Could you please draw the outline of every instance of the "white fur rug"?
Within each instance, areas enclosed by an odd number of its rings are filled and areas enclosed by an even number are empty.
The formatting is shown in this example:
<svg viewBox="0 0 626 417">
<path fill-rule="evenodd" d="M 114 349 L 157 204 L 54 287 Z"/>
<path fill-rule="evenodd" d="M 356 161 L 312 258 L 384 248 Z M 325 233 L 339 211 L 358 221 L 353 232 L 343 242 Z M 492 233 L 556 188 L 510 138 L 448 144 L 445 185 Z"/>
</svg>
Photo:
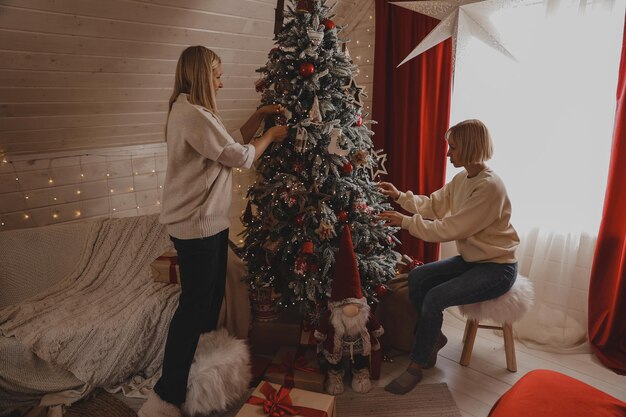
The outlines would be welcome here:
<svg viewBox="0 0 626 417">
<path fill-rule="evenodd" d="M 192 365 L 188 381 L 187 397 L 182 409 L 185 414 L 190 416 L 207 415 L 213 412 L 223 412 L 239 401 L 242 397 L 248 393 L 248 387 L 251 377 L 249 349 L 245 341 L 237 339 L 229 335 L 226 329 L 220 329 L 201 336 Z"/>
</svg>

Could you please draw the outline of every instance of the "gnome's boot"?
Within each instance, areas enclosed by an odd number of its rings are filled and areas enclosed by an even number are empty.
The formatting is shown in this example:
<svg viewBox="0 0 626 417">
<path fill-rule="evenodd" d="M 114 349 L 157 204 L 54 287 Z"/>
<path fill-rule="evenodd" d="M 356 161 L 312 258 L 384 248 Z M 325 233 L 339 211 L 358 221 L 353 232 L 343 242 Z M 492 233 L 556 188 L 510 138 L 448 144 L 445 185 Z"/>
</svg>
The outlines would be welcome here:
<svg viewBox="0 0 626 417">
<path fill-rule="evenodd" d="M 344 371 L 342 370 L 337 371 L 332 369 L 328 371 L 327 378 L 325 385 L 326 392 L 332 395 L 338 395 L 344 393 L 344 385 L 343 383 Z"/>
<path fill-rule="evenodd" d="M 370 376 L 368 368 L 359 369 L 353 370 L 352 375 L 353 379 L 352 380 L 352 388 L 354 392 L 361 393 L 366 393 L 370 391 L 372 387 Z"/>
<path fill-rule="evenodd" d="M 182 413 L 178 407 L 163 400 L 153 391 L 150 391 L 147 401 L 143 405 L 138 412 L 138 417 L 182 417 Z"/>
</svg>

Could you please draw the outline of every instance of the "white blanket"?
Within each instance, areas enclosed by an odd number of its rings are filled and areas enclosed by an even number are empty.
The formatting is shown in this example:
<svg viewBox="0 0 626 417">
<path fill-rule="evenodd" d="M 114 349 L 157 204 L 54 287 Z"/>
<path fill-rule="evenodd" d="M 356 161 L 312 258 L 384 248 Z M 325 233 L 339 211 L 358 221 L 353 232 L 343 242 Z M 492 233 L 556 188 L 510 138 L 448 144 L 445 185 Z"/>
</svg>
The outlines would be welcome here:
<svg viewBox="0 0 626 417">
<path fill-rule="evenodd" d="M 161 364 L 168 324 L 177 305 L 179 287 L 155 282 L 151 278 L 149 264 L 171 246 L 163 227 L 157 220 L 157 215 L 117 219 L 107 219 L 94 222 L 87 234 L 85 248 L 73 271 L 50 288 L 30 299 L 0 310 L 0 334 L 7 337 L 14 336 L 19 342 L 44 360 L 70 372 L 90 387 L 114 387 L 138 374 L 150 376 L 158 370 Z M 54 256 L 63 256 L 63 247 L 59 247 Z"/>
</svg>

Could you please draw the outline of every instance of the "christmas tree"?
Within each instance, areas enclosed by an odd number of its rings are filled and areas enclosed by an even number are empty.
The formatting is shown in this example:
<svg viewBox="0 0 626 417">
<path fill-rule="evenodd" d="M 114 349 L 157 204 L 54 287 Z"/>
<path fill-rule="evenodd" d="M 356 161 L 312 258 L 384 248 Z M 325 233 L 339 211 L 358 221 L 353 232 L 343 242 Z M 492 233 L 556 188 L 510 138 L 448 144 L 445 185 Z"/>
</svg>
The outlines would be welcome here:
<svg viewBox="0 0 626 417">
<path fill-rule="evenodd" d="M 364 120 L 361 98 L 364 94 L 354 79 L 359 69 L 351 61 L 347 48 L 347 40 L 338 39 L 342 28 L 332 21 L 331 9 L 324 0 L 292 1 L 285 11 L 285 23 L 276 37 L 276 46 L 269 53 L 269 61 L 259 70 L 261 77 L 257 83 L 257 90 L 262 93 L 262 105 L 280 103 L 286 110 L 285 115 L 272 123 L 288 123 L 292 128 L 285 142 L 272 145 L 260 159 L 257 169 L 258 177 L 248 191 L 249 202 L 242 218 L 245 229 L 242 255 L 248 266 L 248 282 L 252 289 L 270 287 L 282 295 L 282 304 L 302 304 L 309 313 L 328 298 L 342 227 L 347 223 L 351 230 L 364 294 L 372 303 L 387 291 L 386 282 L 394 276 L 398 254 L 392 249 L 398 242 L 394 235 L 397 229 L 386 226 L 375 218 L 378 213 L 391 208 L 373 181 L 372 172 L 377 171 L 379 155 L 373 150 L 372 133 Z"/>
</svg>

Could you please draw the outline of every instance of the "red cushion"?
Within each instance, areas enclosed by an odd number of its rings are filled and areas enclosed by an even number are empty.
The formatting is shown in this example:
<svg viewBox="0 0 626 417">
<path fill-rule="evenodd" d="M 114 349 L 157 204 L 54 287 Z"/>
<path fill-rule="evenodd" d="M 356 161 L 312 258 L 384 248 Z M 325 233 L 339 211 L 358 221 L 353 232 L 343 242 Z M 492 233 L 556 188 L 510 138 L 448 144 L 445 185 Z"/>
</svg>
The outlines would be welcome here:
<svg viewBox="0 0 626 417">
<path fill-rule="evenodd" d="M 496 403 L 490 412 L 489 417 L 537 417 L 541 416 L 560 417 L 626 417 L 626 403 L 619 400 L 587 384 L 557 372 L 546 370 L 535 370 L 526 374 L 513 385 Z"/>
</svg>

